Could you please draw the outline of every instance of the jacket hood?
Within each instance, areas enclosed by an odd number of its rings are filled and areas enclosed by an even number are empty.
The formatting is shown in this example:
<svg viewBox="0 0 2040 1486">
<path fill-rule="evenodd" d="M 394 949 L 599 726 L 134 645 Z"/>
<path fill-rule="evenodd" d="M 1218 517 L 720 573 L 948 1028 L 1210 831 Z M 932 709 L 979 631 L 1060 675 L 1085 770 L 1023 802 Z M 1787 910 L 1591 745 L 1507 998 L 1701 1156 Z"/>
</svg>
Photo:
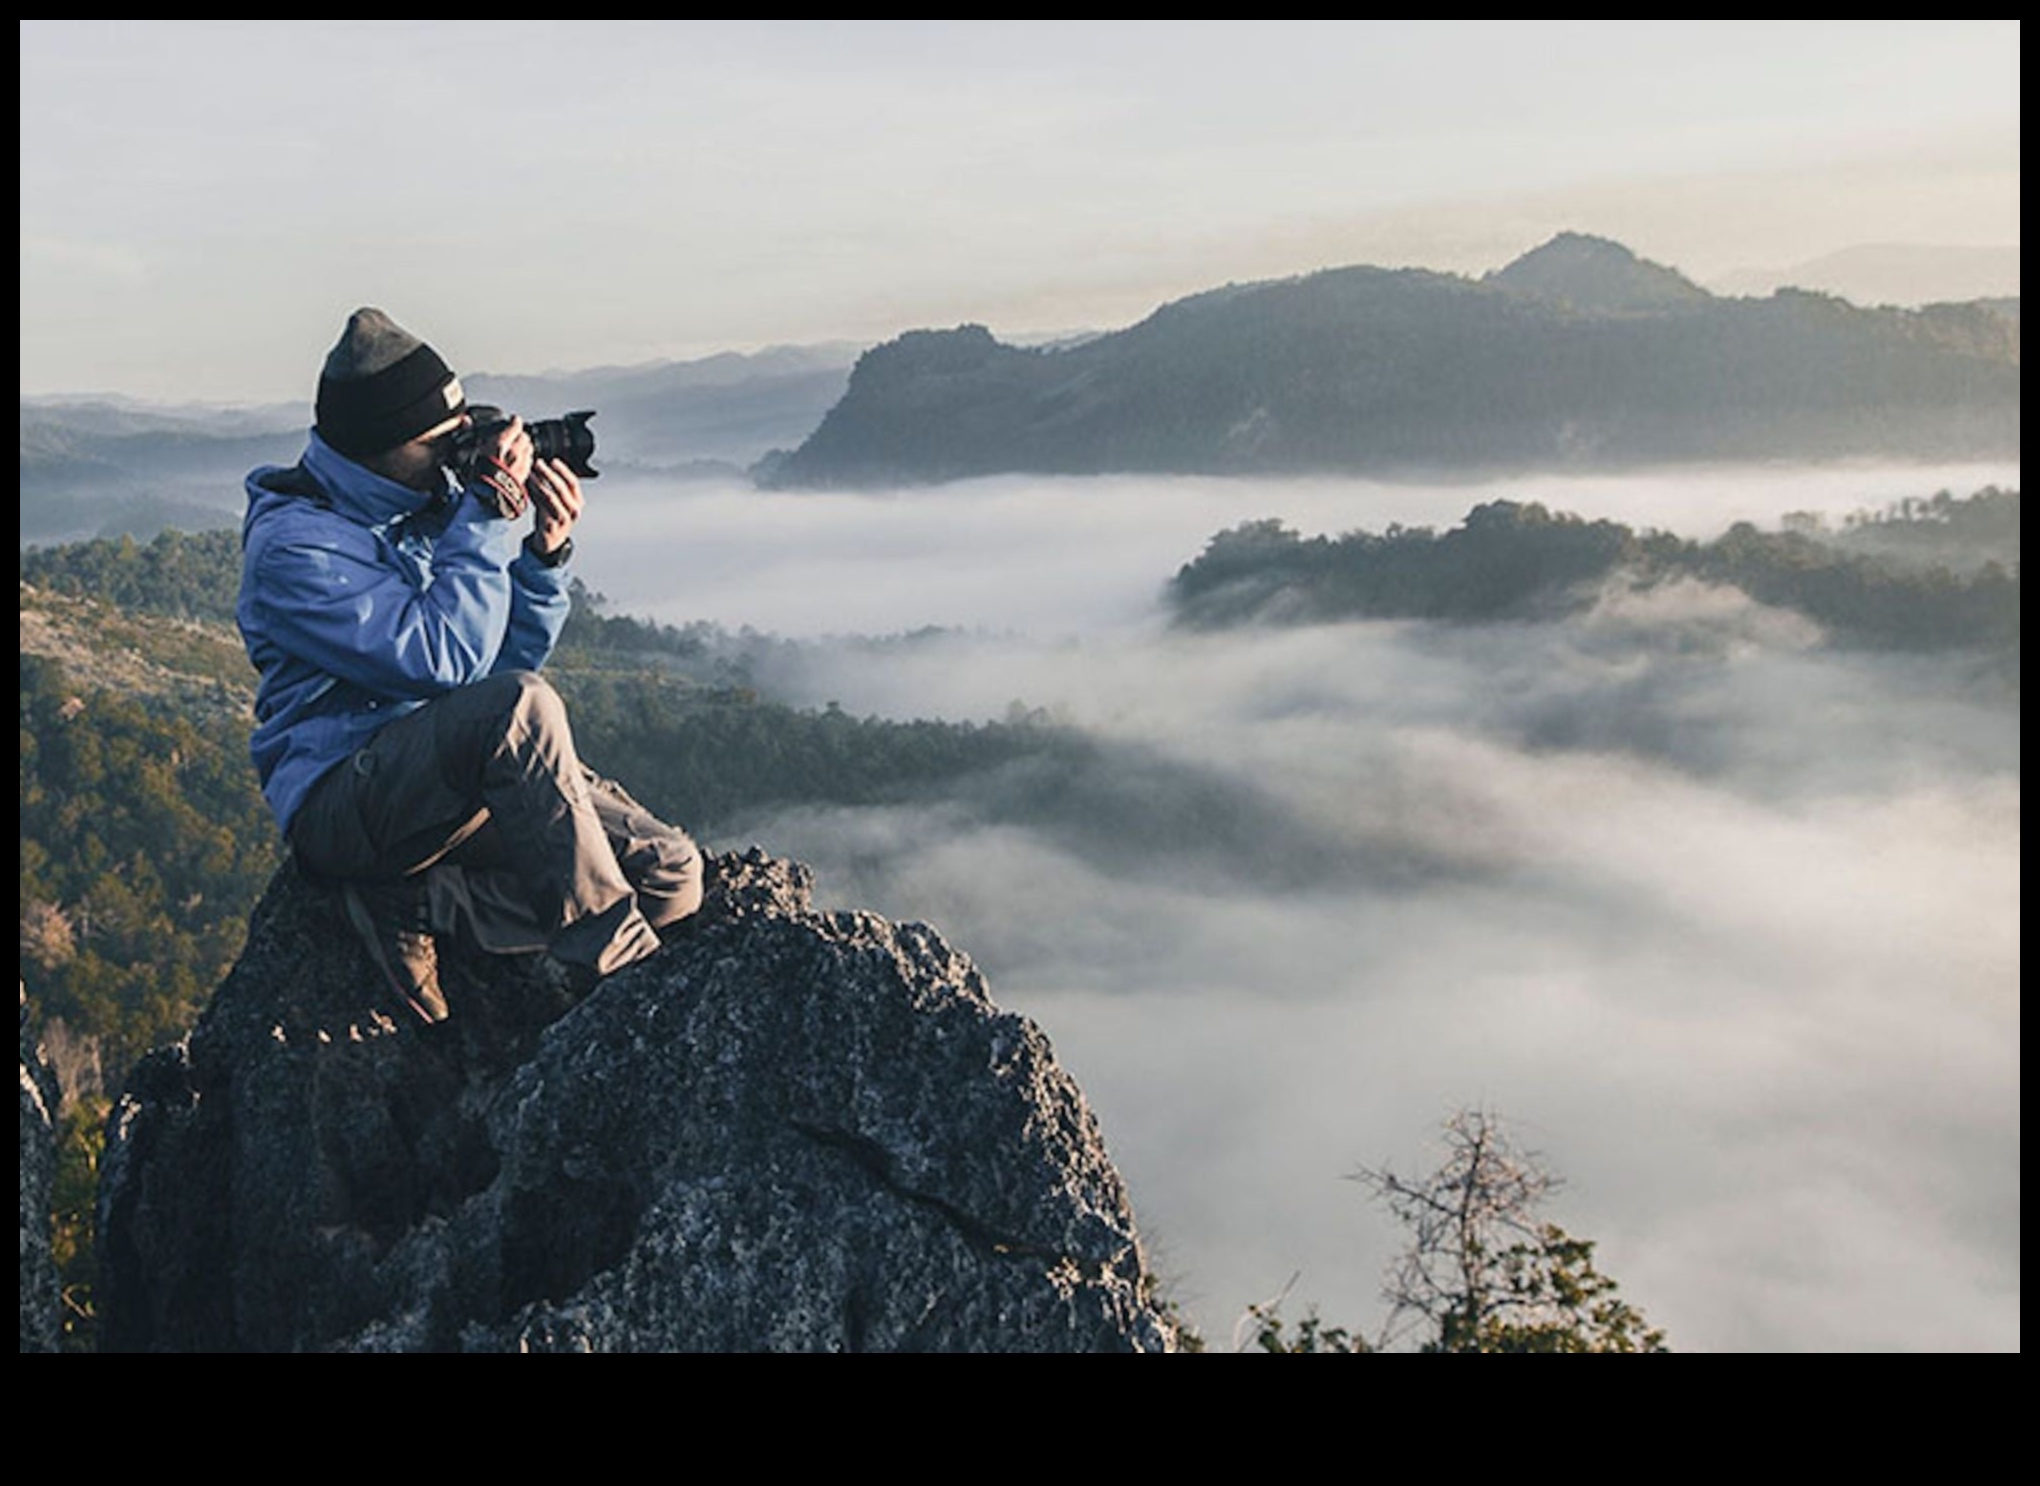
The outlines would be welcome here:
<svg viewBox="0 0 2040 1486">
<path fill-rule="evenodd" d="M 334 450 L 315 430 L 308 431 L 306 448 L 298 466 L 317 483 L 320 498 L 342 514 L 364 526 L 381 526 L 420 511 L 442 497 L 438 494 L 418 491 L 370 470 Z M 244 544 L 250 525 L 261 510 L 279 500 L 301 498 L 309 493 L 293 477 L 295 470 L 278 466 L 266 466 L 253 470 L 246 479 L 248 503 L 242 530 Z"/>
</svg>

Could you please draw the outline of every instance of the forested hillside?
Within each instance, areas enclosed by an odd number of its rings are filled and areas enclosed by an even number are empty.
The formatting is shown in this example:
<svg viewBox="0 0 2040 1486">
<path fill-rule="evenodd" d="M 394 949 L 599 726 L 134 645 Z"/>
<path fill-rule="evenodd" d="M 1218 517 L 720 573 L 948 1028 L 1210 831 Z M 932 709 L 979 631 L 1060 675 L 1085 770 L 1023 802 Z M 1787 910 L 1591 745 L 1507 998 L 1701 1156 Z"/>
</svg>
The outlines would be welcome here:
<svg viewBox="0 0 2040 1486">
<path fill-rule="evenodd" d="M 1005 473 L 1387 474 L 1630 467 L 1657 462 L 1838 457 L 1997 458 L 2019 449 L 2019 318 L 1980 304 L 1873 310 L 1798 290 L 1760 299 L 1721 298 L 1609 241 L 1565 233 L 1486 279 L 1357 265 L 1271 282 L 1229 285 L 1167 304 L 1136 325 L 1071 346 L 1031 351 L 997 341 L 982 325 L 910 332 L 864 353 L 840 402 L 801 446 L 762 473 L 778 487 L 883 486 Z"/>
<path fill-rule="evenodd" d="M 1988 488 L 1962 500 L 1944 493 L 1888 511 L 1859 513 L 1835 533 L 1810 516 L 1795 517 L 1776 533 L 1741 522 L 1715 541 L 1702 543 L 1508 500 L 1479 505 L 1450 531 L 1402 527 L 1307 538 L 1277 520 L 1263 520 L 1220 533 L 1171 580 L 1167 595 L 1179 624 L 1205 629 L 1251 622 L 1303 623 L 1355 618 L 1405 618 L 1468 621 L 1557 617 L 1590 607 L 1611 581 L 1646 586 L 1684 577 L 1733 587 L 1764 603 L 1799 612 L 1820 625 L 1835 643 L 1884 649 L 1977 648 L 2017 665 L 2019 622 L 2019 493 Z"/>
</svg>

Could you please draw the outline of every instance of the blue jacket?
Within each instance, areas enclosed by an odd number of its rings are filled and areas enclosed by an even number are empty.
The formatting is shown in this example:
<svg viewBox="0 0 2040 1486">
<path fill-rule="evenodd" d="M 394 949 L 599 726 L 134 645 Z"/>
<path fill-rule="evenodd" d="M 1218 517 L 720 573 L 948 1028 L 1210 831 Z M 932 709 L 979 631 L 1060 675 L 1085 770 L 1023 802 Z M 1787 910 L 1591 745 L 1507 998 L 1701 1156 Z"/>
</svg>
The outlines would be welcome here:
<svg viewBox="0 0 2040 1486">
<path fill-rule="evenodd" d="M 440 694 L 503 671 L 538 669 L 552 650 L 569 612 L 566 567 L 549 568 L 521 548 L 515 524 L 496 516 L 465 490 L 426 495 L 374 473 L 331 450 L 314 431 L 298 467 L 260 467 L 247 478 L 248 507 L 242 530 L 243 570 L 236 616 L 249 656 L 260 673 L 251 753 L 266 798 L 284 832 L 317 778 L 355 752 L 376 730 Z"/>
</svg>

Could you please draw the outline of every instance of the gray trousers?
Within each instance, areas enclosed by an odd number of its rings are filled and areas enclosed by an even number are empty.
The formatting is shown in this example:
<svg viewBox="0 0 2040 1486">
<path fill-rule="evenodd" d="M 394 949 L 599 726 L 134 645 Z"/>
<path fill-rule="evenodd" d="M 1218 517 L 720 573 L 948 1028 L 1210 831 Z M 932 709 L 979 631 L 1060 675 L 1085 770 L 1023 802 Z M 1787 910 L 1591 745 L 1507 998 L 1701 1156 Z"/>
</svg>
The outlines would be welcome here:
<svg viewBox="0 0 2040 1486">
<path fill-rule="evenodd" d="M 686 834 L 653 816 L 617 785 L 584 766 L 575 751 L 564 704 L 549 683 L 534 672 L 506 672 L 447 694 L 381 728 L 366 746 L 318 780 L 295 817 L 288 835 L 299 862 L 316 877 L 390 880 L 424 873 L 435 932 L 462 934 L 484 951 L 507 954 L 548 950 L 563 962 L 607 974 L 658 949 L 657 929 L 677 922 L 698 909 L 702 894 L 702 856 Z"/>
</svg>

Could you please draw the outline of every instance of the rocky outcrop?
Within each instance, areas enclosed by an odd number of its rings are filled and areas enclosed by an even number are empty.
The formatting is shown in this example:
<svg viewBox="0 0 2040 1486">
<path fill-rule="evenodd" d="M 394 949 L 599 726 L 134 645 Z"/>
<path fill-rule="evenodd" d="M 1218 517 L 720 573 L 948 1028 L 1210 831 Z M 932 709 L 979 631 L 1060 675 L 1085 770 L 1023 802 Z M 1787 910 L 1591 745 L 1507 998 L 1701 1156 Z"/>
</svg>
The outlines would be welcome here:
<svg viewBox="0 0 2040 1486">
<path fill-rule="evenodd" d="M 56 1161 L 54 1121 L 58 1107 L 57 1082 L 29 1031 L 24 991 L 20 1027 L 20 1352 L 48 1353 L 60 1350 L 59 1280 L 51 1243 L 51 1207 Z"/>
<path fill-rule="evenodd" d="M 977 969 L 929 927 L 813 907 L 806 868 L 753 854 L 712 859 L 708 900 L 686 936 L 569 1007 L 539 961 L 442 952 L 451 1020 L 436 1029 L 397 1023 L 376 1010 L 374 975 L 329 899 L 285 866 L 254 913 L 247 948 L 190 1036 L 139 1064 L 113 1118 L 100 1195 L 98 1302 L 107 1349 L 293 1351 L 1169 1350 L 1177 1339 L 1151 1291 L 1125 1190 L 1083 1098 L 1034 1024 L 995 1006 Z"/>
</svg>

